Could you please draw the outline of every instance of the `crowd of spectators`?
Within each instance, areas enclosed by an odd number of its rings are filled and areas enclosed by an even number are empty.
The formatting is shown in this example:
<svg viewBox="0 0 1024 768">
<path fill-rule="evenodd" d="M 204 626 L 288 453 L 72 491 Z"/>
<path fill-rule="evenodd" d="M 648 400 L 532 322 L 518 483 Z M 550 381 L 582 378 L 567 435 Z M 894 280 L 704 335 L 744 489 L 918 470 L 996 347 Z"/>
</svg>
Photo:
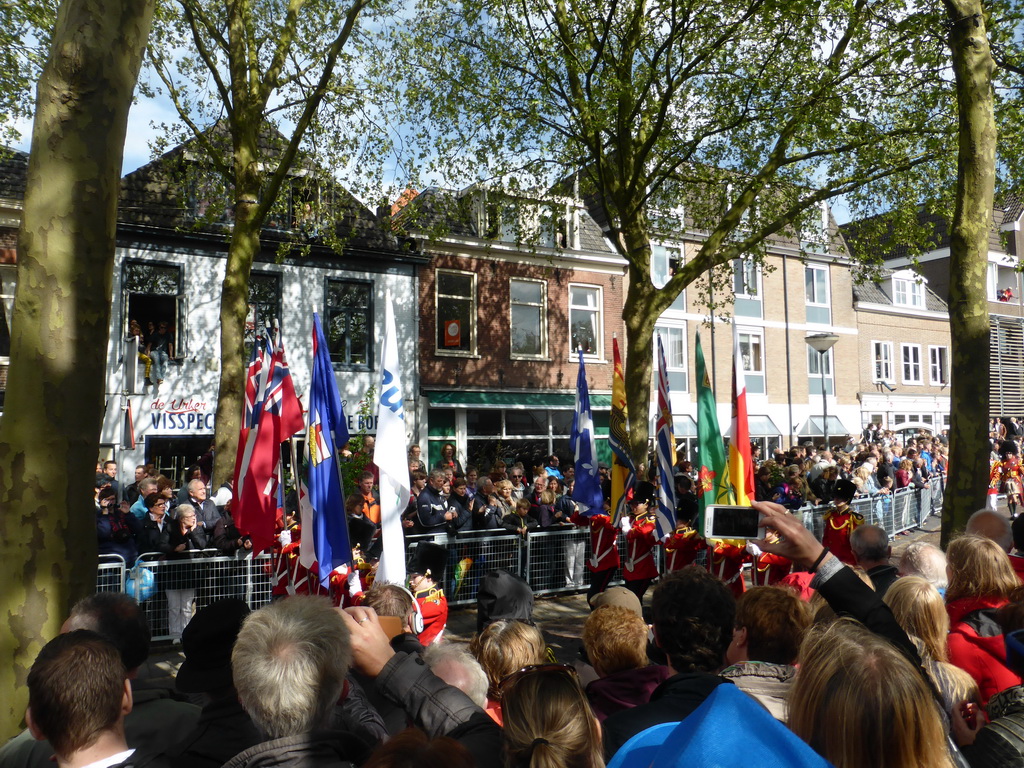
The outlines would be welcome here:
<svg viewBox="0 0 1024 768">
<path fill-rule="evenodd" d="M 886 537 L 868 527 L 851 541 L 858 565 L 845 565 L 781 504 L 755 502 L 768 535 L 758 544 L 809 576 L 804 592 L 784 586 L 755 586 L 739 595 L 705 567 L 692 565 L 658 578 L 647 608 L 633 591 L 615 586 L 596 595 L 578 633 L 583 640 L 575 664 L 557 663 L 533 614 L 533 594 L 513 573 L 495 578 L 478 606 L 478 631 L 467 646 L 442 638 L 424 648 L 417 634 L 415 602 L 402 585 L 374 584 L 359 604 L 341 609 L 319 595 L 287 596 L 253 612 L 240 600 L 221 601 L 199 611 L 182 633 L 184 661 L 175 681 L 181 699 L 148 690 L 136 673 L 149 651 L 149 635 L 142 609 L 127 595 L 101 594 L 77 604 L 58 636 L 42 649 L 29 674 L 28 730 L 0 750 L 0 766 L 44 766 L 53 755 L 59 766 L 348 766 L 592 768 L 641 765 L 740 765 L 751 759 L 777 765 L 858 767 L 1007 766 L 1024 763 L 1024 587 L 1018 575 L 1024 547 L 1024 516 L 1011 523 L 1004 513 L 981 509 L 946 551 L 915 541 L 893 564 Z"/>
<path fill-rule="evenodd" d="M 982 508 L 946 550 L 915 541 L 894 561 L 888 535 L 875 525 L 844 523 L 851 498 L 932 483 L 948 462 L 943 438 L 917 437 L 901 443 L 885 433 L 868 430 L 841 449 L 800 445 L 758 463 L 755 504 L 766 530 L 748 579 L 716 569 L 717 550 L 696 563 L 633 579 L 589 594 L 591 614 L 577 629 L 582 642 L 576 663 L 558 664 L 532 614 L 533 592 L 518 574 L 497 571 L 480 595 L 477 632 L 467 646 L 445 638 L 442 621 L 427 635 L 421 594 L 435 594 L 446 556 L 415 552 L 411 586 L 374 583 L 346 608 L 314 595 L 287 596 L 253 612 L 240 600 L 220 601 L 190 615 L 195 586 L 187 567 L 168 572 L 165 590 L 174 595 L 172 629 L 186 656 L 175 685 L 192 705 L 161 694 L 152 699 L 134 672 L 148 655 L 149 632 L 138 604 L 126 595 L 99 595 L 77 604 L 59 636 L 45 646 L 29 674 L 28 730 L 0 750 L 0 767 L 46 765 L 53 755 L 59 766 L 444 766 L 575 767 L 744 764 L 749 758 L 781 765 L 863 767 L 1024 765 L 1024 518 Z M 428 471 L 417 447 L 408 453 L 414 497 L 402 520 L 410 533 L 486 529 L 524 538 L 539 529 L 611 524 L 611 509 L 583 519 L 571 498 L 573 473 L 553 456 L 534 466 L 496 461 L 486 469 L 461 464 L 452 445 Z M 203 476 L 187 474 L 177 495 L 166 478 L 152 477 L 140 466 L 134 503 L 115 487 L 97 482 L 97 532 L 123 551 L 154 551 L 187 564 L 191 553 L 213 546 L 225 552 L 245 551 L 246 538 L 231 521 L 230 504 L 208 500 Z M 381 516 L 375 476 L 368 468 L 345 503 L 349 521 L 365 525 L 367 557 Z M 632 564 L 640 536 L 648 536 L 654 486 L 638 485 L 624 526 Z M 993 432 L 993 483 L 1006 494 L 1019 446 L 1005 424 Z M 676 472 L 681 542 L 696 511 L 690 463 L 681 459 Z M 818 540 L 792 511 L 807 503 L 828 505 L 836 536 Z M 787 578 L 758 582 L 763 563 L 787 562 Z"/>
</svg>

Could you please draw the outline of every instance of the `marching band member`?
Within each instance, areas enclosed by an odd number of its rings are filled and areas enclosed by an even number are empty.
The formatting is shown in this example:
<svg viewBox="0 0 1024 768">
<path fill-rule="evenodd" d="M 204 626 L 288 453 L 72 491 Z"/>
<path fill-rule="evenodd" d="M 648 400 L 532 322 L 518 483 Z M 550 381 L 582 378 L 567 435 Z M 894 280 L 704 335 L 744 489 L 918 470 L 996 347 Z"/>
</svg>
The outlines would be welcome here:
<svg viewBox="0 0 1024 768">
<path fill-rule="evenodd" d="M 440 639 L 446 626 L 448 614 L 448 604 L 443 590 L 440 585 L 443 581 L 445 568 L 448 558 L 448 551 L 446 547 L 428 542 L 420 542 L 415 551 L 413 561 L 409 568 L 409 587 L 419 607 L 423 622 L 423 629 L 416 637 L 424 647 Z"/>
<path fill-rule="evenodd" d="M 627 559 L 623 567 L 623 575 L 626 588 L 633 592 L 641 602 L 648 587 L 659 574 L 654 554 L 657 538 L 655 519 L 655 513 L 651 506 L 656 503 L 653 484 L 641 481 L 629 503 L 633 520 L 632 524 L 626 535 L 627 547 Z"/>
<path fill-rule="evenodd" d="M 824 524 L 824 532 L 822 538 L 822 544 L 844 563 L 851 566 L 857 565 L 850 543 L 850 536 L 853 530 L 864 522 L 864 517 L 856 512 L 849 504 L 857 493 L 857 487 L 849 480 L 840 480 L 836 482 L 833 501 L 828 510 L 823 514 Z"/>
<path fill-rule="evenodd" d="M 745 541 L 729 539 L 709 539 L 708 544 L 712 547 L 708 570 L 714 575 L 720 578 L 733 592 L 737 598 L 745 592 L 745 585 L 742 575 L 742 566 L 748 559 Z"/>
<path fill-rule="evenodd" d="M 621 565 L 617 542 L 619 532 L 607 509 L 600 513 L 587 516 L 577 510 L 570 518 L 574 524 L 588 527 L 590 532 L 591 553 L 587 560 L 586 567 L 591 573 L 591 583 L 587 595 L 588 604 L 593 597 L 606 589 L 615 571 Z"/>
<path fill-rule="evenodd" d="M 1022 475 L 1022 467 L 1019 459 L 1017 445 L 1011 440 L 1006 440 L 1001 443 L 999 448 L 1000 458 L 992 464 L 990 474 L 990 487 L 989 494 L 991 499 L 999 493 L 1005 493 L 1010 519 L 1016 517 L 1016 510 L 1021 501 Z M 995 508 L 991 502 L 990 507 Z"/>
</svg>

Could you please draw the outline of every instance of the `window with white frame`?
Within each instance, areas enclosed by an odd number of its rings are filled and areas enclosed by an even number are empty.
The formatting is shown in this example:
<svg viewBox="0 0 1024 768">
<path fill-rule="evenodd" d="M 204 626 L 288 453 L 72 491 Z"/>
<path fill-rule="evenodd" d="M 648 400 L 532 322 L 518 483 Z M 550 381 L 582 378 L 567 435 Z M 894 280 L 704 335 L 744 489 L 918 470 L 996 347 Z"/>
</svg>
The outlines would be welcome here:
<svg viewBox="0 0 1024 768">
<path fill-rule="evenodd" d="M 686 345 L 686 327 L 664 326 L 655 326 L 655 339 L 660 336 L 664 351 L 670 391 L 674 393 L 688 392 Z M 655 342 L 655 355 L 657 355 L 657 346 Z"/>
<path fill-rule="evenodd" d="M 748 297 L 757 297 L 759 293 L 758 275 L 759 271 L 757 262 L 750 258 L 733 260 L 734 276 L 734 292 L 737 296 Z"/>
<path fill-rule="evenodd" d="M 806 318 L 808 323 L 831 324 L 831 313 L 829 297 L 829 274 L 827 265 L 815 264 L 806 264 L 805 269 L 805 288 Z"/>
<path fill-rule="evenodd" d="M 570 356 L 575 356 L 577 351 L 581 349 L 585 355 L 602 358 L 603 351 L 602 291 L 600 287 L 583 285 L 569 285 L 569 296 Z"/>
<path fill-rule="evenodd" d="M 476 275 L 472 273 L 443 270 L 437 270 L 435 291 L 436 311 L 436 353 L 442 355 L 476 355 Z"/>
<path fill-rule="evenodd" d="M 821 396 L 823 386 L 826 395 L 835 395 L 832 360 L 832 349 L 827 350 L 823 355 L 816 350 L 807 346 L 807 362 L 809 394 Z M 821 375 L 824 369 L 824 381 Z"/>
<path fill-rule="evenodd" d="M 547 282 L 540 280 L 517 278 L 510 278 L 510 354 L 512 358 L 543 358 L 547 356 L 546 311 L 546 294 Z"/>
<path fill-rule="evenodd" d="M 893 301 L 895 305 L 924 309 L 925 307 L 925 288 L 923 283 L 919 279 L 898 277 L 893 277 Z"/>
<path fill-rule="evenodd" d="M 890 382 L 894 380 L 893 367 L 893 343 L 888 341 L 873 341 L 872 346 L 873 368 L 873 375 L 872 380 L 875 382 Z"/>
<path fill-rule="evenodd" d="M 738 334 L 741 360 L 746 382 L 747 392 L 751 394 L 762 394 L 766 393 L 764 366 L 764 350 L 763 335 L 761 331 L 747 330 L 740 330 Z"/>
<path fill-rule="evenodd" d="M 905 384 L 922 384 L 921 355 L 921 346 L 916 344 L 901 344 L 902 376 L 902 382 Z"/>
<path fill-rule="evenodd" d="M 948 347 L 942 346 L 929 346 L 930 376 L 930 384 L 937 386 L 945 386 L 949 384 L 949 352 Z"/>
<path fill-rule="evenodd" d="M 760 293 L 760 269 L 758 263 L 751 258 L 733 260 L 734 278 L 734 314 L 738 316 L 753 317 L 762 317 L 762 303 Z"/>
<path fill-rule="evenodd" d="M 662 289 L 677 269 L 683 265 L 683 249 L 679 246 L 671 246 L 660 244 L 652 244 L 651 265 L 652 282 L 656 288 Z M 685 312 L 685 291 L 681 291 L 670 306 L 671 311 Z"/>
</svg>

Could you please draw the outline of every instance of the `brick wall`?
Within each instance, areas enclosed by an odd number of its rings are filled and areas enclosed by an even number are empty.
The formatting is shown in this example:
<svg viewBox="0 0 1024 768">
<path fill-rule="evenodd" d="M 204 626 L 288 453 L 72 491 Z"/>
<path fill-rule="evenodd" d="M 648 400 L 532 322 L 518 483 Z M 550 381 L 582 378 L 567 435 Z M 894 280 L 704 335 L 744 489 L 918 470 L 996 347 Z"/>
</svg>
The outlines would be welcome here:
<svg viewBox="0 0 1024 768">
<path fill-rule="evenodd" d="M 624 302 L 623 275 L 567 266 L 565 261 L 548 263 L 527 263 L 456 253 L 436 253 L 430 266 L 420 269 L 420 378 L 423 387 L 487 388 L 574 389 L 579 364 L 569 355 L 568 291 L 571 283 L 600 286 L 603 298 L 603 362 L 587 360 L 588 383 L 595 390 L 609 390 L 611 386 L 612 334 L 624 335 L 621 311 Z M 476 316 L 477 326 L 476 353 L 473 357 L 438 355 L 435 307 L 436 269 L 452 269 L 476 274 Z M 547 355 L 545 360 L 513 360 L 510 351 L 510 313 L 509 282 L 514 276 L 545 281 L 547 289 Z"/>
</svg>

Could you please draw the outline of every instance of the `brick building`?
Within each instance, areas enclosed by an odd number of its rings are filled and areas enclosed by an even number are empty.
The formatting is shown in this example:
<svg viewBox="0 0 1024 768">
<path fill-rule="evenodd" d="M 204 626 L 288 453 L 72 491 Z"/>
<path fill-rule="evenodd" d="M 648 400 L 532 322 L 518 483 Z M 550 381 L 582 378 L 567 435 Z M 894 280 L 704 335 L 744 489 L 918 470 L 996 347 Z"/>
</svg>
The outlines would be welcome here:
<svg viewBox="0 0 1024 768">
<path fill-rule="evenodd" d="M 990 326 L 990 417 L 1024 415 L 1024 292 L 1021 271 L 1021 255 L 1024 251 L 1024 202 L 1015 195 L 994 206 L 992 226 L 989 233 L 986 285 Z M 946 221 L 937 215 L 922 213 L 919 220 L 922 226 L 930 230 L 929 244 L 915 262 L 904 247 L 882 244 L 886 266 L 894 270 L 913 270 L 924 278 L 925 295 L 935 295 L 945 300 L 948 296 L 950 269 L 950 241 Z"/>
<path fill-rule="evenodd" d="M 859 333 L 858 364 L 863 426 L 873 423 L 884 429 L 914 433 L 921 429 L 937 433 L 949 427 L 951 370 L 949 317 L 946 304 L 921 276 L 909 269 L 885 271 L 877 281 L 867 281 L 854 285 L 854 305 Z"/>
<path fill-rule="evenodd" d="M 418 241 L 431 262 L 419 270 L 420 327 L 418 360 L 421 391 L 419 424 L 426 424 L 425 442 L 430 463 L 437 461 L 443 443 L 453 443 L 462 462 L 488 467 L 495 458 L 515 458 L 534 465 L 553 452 L 569 459 L 568 438 L 573 414 L 578 366 L 577 347 L 583 350 L 601 458 L 608 460 L 607 435 L 612 369 L 612 337 L 623 334 L 621 315 L 625 262 L 615 254 L 581 203 L 568 199 L 544 203 L 501 196 L 479 185 L 457 192 L 428 188 L 396 215 L 396 222 Z"/>
</svg>

